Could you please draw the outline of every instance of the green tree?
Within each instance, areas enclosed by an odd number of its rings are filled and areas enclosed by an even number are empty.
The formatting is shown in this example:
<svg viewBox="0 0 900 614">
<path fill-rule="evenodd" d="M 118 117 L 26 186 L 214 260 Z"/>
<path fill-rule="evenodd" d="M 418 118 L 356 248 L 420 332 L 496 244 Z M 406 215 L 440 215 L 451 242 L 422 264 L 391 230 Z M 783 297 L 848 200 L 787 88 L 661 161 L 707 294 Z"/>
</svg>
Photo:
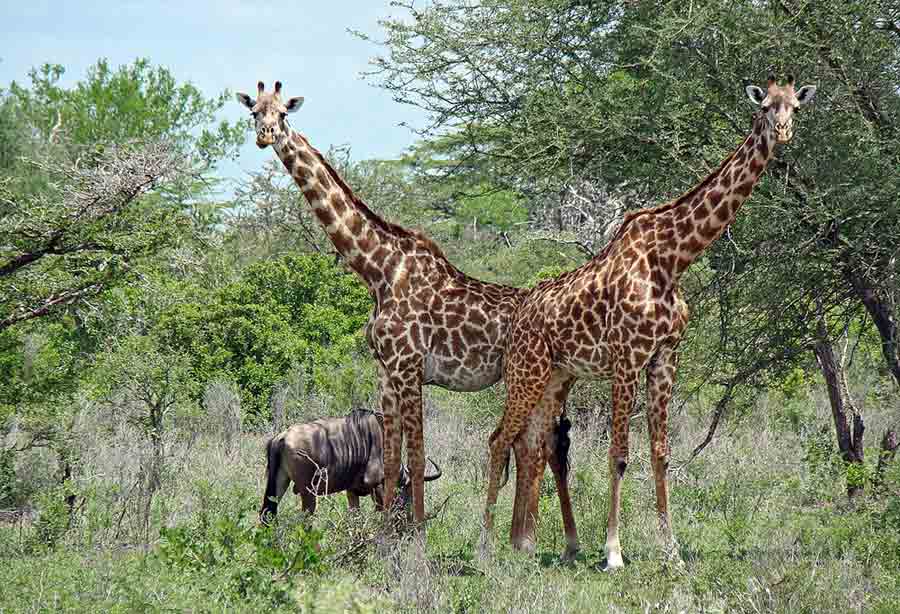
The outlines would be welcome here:
<svg viewBox="0 0 900 614">
<path fill-rule="evenodd" d="M 674 2 L 572 2 L 568 0 L 490 0 L 476 4 L 455 0 L 437 0 L 423 7 L 405 5 L 407 15 L 385 21 L 385 54 L 376 60 L 373 75 L 398 99 L 430 112 L 429 136 L 454 139 L 454 158 L 467 166 L 488 165 L 495 183 L 526 194 L 535 219 L 574 183 L 588 181 L 633 207 L 657 204 L 690 188 L 729 154 L 747 132 L 751 111 L 742 87 L 772 72 L 818 85 L 819 98 L 796 123 L 793 144 L 781 150 L 726 240 L 718 241 L 685 278 L 694 317 L 684 347 L 683 376 L 693 390 L 716 381 L 722 394 L 715 420 L 742 387 L 762 386 L 786 376 L 796 367 L 813 370 L 812 351 L 817 342 L 820 305 L 833 338 L 853 320 L 878 330 L 887 372 L 900 385 L 898 318 L 900 195 L 900 51 L 896 7 L 885 2 L 705 2 L 689 6 Z"/>
</svg>

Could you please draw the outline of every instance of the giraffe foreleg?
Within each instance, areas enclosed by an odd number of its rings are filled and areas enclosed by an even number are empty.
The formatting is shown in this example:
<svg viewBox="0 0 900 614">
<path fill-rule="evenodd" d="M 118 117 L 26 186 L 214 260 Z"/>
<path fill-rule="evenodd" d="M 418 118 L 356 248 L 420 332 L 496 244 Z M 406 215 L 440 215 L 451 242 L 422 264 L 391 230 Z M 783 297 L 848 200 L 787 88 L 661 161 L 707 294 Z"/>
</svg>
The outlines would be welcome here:
<svg viewBox="0 0 900 614">
<path fill-rule="evenodd" d="M 510 529 L 510 543 L 515 544 L 519 543 L 524 530 L 525 520 L 527 509 L 527 491 L 528 473 L 526 469 L 530 452 L 524 434 L 520 433 L 516 438 L 513 445 L 516 459 L 516 479 L 512 521 Z"/>
<path fill-rule="evenodd" d="M 669 496 L 667 474 L 669 459 L 668 430 L 667 426 L 668 408 L 672 393 L 677 365 L 677 354 L 674 347 L 666 345 L 660 348 L 651 360 L 647 370 L 648 408 L 647 416 L 650 441 L 651 464 L 654 474 L 659 532 L 665 550 L 669 558 L 677 558 L 677 546 L 672 529 L 671 514 L 668 503 Z"/>
<path fill-rule="evenodd" d="M 384 476 L 382 499 L 382 503 L 384 514 L 385 530 L 390 532 L 396 488 L 400 475 L 401 462 L 402 427 L 398 420 L 399 415 L 398 391 L 394 389 L 391 379 L 387 376 L 386 369 L 381 365 L 380 391 L 381 395 L 381 407 L 383 415 L 383 454 Z"/>
<path fill-rule="evenodd" d="M 403 390 L 401 398 L 401 411 L 404 437 L 406 442 L 408 467 L 410 475 L 412 499 L 412 518 L 419 533 L 424 535 L 425 529 L 424 486 L 425 462 L 421 385 L 408 385 Z"/>
<path fill-rule="evenodd" d="M 612 570 L 624 567 L 618 531 L 619 518 L 621 503 L 621 482 L 627 466 L 628 455 L 629 419 L 634 403 L 637 384 L 636 374 L 620 367 L 616 373 L 616 378 L 612 386 L 613 408 L 613 417 L 612 434 L 609 453 L 610 489 L 610 502 L 605 549 L 607 560 L 606 570 Z"/>
</svg>

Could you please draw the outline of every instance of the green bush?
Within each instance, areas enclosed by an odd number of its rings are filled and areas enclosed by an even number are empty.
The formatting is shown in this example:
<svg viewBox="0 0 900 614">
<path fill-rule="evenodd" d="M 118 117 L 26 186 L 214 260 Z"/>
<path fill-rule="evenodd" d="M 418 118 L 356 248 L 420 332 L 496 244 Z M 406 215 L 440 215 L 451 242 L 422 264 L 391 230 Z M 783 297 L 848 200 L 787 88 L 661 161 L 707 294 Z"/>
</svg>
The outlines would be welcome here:
<svg viewBox="0 0 900 614">
<path fill-rule="evenodd" d="M 201 523 L 161 529 L 159 556 L 165 564 L 183 573 L 215 576 L 224 579 L 216 591 L 224 590 L 241 600 L 262 598 L 276 605 L 292 603 L 290 579 L 297 574 L 322 571 L 324 567 L 319 550 L 320 533 L 306 528 L 303 524 L 296 525 L 285 535 L 280 535 L 275 527 L 245 524 L 240 513 L 217 517 L 211 524 Z"/>
</svg>

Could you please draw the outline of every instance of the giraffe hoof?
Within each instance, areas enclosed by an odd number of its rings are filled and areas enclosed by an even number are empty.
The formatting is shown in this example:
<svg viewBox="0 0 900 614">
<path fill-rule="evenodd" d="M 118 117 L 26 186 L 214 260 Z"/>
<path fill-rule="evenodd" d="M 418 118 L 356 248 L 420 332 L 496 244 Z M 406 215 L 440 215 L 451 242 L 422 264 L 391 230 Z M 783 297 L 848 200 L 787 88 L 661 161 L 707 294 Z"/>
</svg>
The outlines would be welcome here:
<svg viewBox="0 0 900 614">
<path fill-rule="evenodd" d="M 514 542 L 513 547 L 515 550 L 523 552 L 527 554 L 534 554 L 536 550 L 536 544 L 532 540 L 528 539 L 523 539 L 523 540 Z"/>
<path fill-rule="evenodd" d="M 609 552 L 605 564 L 600 568 L 605 572 L 612 572 L 624 568 L 624 562 L 619 552 Z"/>
</svg>

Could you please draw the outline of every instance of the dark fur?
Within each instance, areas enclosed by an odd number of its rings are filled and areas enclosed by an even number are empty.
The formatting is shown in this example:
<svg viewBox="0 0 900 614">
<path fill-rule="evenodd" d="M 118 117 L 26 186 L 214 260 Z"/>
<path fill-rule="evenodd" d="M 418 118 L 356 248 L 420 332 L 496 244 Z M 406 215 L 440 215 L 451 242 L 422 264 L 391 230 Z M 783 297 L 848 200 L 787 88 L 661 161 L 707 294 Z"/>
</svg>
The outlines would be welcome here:
<svg viewBox="0 0 900 614">
<path fill-rule="evenodd" d="M 556 438 L 554 452 L 560 467 L 560 471 L 561 477 L 566 480 L 570 465 L 569 460 L 569 451 L 571 444 L 569 433 L 572 425 L 570 420 L 563 414 L 560 418 L 559 422 L 554 429 L 554 433 Z M 505 486 L 509 479 L 511 460 L 511 452 L 507 450 L 504 468 L 504 475 L 500 487 Z M 489 445 L 499 433 L 499 429 L 495 429 L 489 439 Z"/>
<path fill-rule="evenodd" d="M 560 472 L 563 479 L 567 479 L 567 475 L 569 470 L 569 451 L 571 443 L 569 432 L 571 428 L 571 422 L 563 413 L 558 424 L 555 429 L 556 441 L 555 452 L 560 468 Z"/>
<path fill-rule="evenodd" d="M 277 514 L 278 502 L 276 498 L 276 482 L 283 445 L 283 439 L 279 439 L 276 443 L 276 437 L 274 436 L 268 440 L 266 445 L 267 465 L 267 482 L 263 505 L 259 516 L 264 519 L 269 515 L 273 516 Z"/>
</svg>

